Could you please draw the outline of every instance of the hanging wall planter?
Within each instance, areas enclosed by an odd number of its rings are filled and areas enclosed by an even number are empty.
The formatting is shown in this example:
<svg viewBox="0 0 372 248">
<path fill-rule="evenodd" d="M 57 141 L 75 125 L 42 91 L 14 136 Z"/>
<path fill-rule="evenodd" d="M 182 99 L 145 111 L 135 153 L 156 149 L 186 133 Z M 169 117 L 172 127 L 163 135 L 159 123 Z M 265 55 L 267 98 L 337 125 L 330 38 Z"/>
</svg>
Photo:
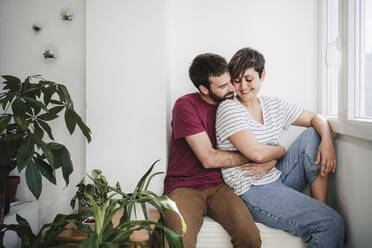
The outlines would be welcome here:
<svg viewBox="0 0 372 248">
<path fill-rule="evenodd" d="M 43 55 L 45 59 L 56 59 L 56 56 L 54 51 L 50 49 L 47 49 L 43 51 Z"/>
<path fill-rule="evenodd" d="M 37 33 L 41 31 L 42 29 L 42 28 L 41 24 L 35 23 L 32 25 L 32 29 Z"/>
<path fill-rule="evenodd" d="M 63 9 L 62 9 L 60 13 L 61 16 L 63 21 L 72 21 L 74 14 L 73 10 L 67 7 Z"/>
</svg>

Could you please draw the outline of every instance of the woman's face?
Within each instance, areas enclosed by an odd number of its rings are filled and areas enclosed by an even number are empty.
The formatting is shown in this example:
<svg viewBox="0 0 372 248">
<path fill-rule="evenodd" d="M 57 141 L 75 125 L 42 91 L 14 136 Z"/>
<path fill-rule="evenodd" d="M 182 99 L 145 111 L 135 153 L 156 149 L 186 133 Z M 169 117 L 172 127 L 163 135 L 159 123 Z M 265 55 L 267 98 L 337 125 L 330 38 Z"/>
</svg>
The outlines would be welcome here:
<svg viewBox="0 0 372 248">
<path fill-rule="evenodd" d="M 253 69 L 255 68 L 248 68 L 244 73 L 242 77 L 238 78 L 233 81 L 233 85 L 235 89 L 237 95 L 241 100 L 246 101 L 255 100 L 259 91 L 262 82 L 264 78 L 265 72 L 265 70 L 262 74 L 260 79 L 258 72 Z"/>
</svg>

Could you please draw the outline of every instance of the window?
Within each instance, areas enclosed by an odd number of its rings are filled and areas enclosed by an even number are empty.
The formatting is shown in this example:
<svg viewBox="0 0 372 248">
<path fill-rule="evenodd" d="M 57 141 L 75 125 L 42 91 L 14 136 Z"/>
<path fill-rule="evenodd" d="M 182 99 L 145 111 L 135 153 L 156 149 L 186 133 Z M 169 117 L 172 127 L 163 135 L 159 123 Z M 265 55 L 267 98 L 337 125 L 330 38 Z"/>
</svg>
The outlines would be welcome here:
<svg viewBox="0 0 372 248">
<path fill-rule="evenodd" d="M 320 13 L 319 24 L 319 56 L 320 110 L 329 120 L 333 130 L 339 133 L 355 136 L 366 139 L 372 140 L 372 0 L 329 0 L 323 1 L 319 0 Z"/>
<path fill-rule="evenodd" d="M 362 1 L 358 1 L 356 17 L 357 17 L 357 31 L 358 37 L 356 54 L 359 55 L 357 63 L 359 66 L 357 75 L 359 78 L 357 76 L 357 89 L 355 99 L 357 99 L 356 107 L 355 112 L 356 113 L 355 118 L 359 118 L 372 119 L 372 0 L 363 0 Z"/>
</svg>

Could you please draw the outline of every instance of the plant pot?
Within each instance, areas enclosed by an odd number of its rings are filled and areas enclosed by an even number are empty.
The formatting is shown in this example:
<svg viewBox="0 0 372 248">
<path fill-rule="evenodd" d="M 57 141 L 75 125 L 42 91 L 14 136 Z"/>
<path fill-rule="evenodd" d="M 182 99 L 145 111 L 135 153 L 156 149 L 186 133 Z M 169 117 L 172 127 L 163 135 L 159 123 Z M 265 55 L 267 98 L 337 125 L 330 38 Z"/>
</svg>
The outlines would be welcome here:
<svg viewBox="0 0 372 248">
<path fill-rule="evenodd" d="M 95 229 L 95 221 L 94 217 L 86 217 L 88 218 L 84 218 L 86 219 L 82 221 L 82 223 L 88 225 L 92 232 L 93 231 L 94 233 Z"/>
<path fill-rule="evenodd" d="M 18 176 L 8 176 L 7 179 L 7 196 L 10 202 L 14 202 L 17 190 L 18 185 L 20 182 L 20 177 Z"/>
<path fill-rule="evenodd" d="M 84 195 L 82 195 L 79 199 L 79 212 L 81 212 L 85 210 L 89 210 L 93 211 L 93 207 L 91 203 L 88 198 Z M 103 202 L 103 200 L 100 196 L 96 201 L 96 202 L 98 206 L 102 206 Z M 84 220 L 88 217 L 86 216 L 82 216 L 81 219 L 81 221 L 86 221 Z"/>
</svg>

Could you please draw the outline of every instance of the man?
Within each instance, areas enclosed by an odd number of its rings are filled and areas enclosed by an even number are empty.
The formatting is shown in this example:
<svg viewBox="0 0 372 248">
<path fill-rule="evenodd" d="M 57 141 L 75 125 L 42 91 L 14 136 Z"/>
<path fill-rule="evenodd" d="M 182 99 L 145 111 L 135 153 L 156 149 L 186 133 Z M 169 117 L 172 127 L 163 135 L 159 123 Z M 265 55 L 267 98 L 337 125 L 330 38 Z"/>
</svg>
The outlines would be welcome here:
<svg viewBox="0 0 372 248">
<path fill-rule="evenodd" d="M 191 248 L 196 247 L 197 235 L 203 223 L 203 216 L 208 215 L 221 224 L 230 235 L 233 247 L 261 247 L 261 241 L 259 232 L 247 208 L 242 201 L 224 182 L 222 178 L 220 168 L 237 166 L 248 162 L 247 158 L 236 152 L 216 150 L 215 119 L 218 103 L 226 99 L 234 97 L 234 89 L 230 81 L 227 61 L 219 55 L 211 54 L 201 54 L 194 59 L 189 69 L 189 75 L 192 82 L 200 92 L 186 95 L 178 99 L 173 107 L 172 118 L 171 156 L 168 172 L 165 179 L 164 191 L 171 199 L 175 201 L 187 225 L 187 230 L 183 238 L 184 247 Z M 181 226 L 178 216 L 167 211 L 167 226 L 176 232 L 181 233 Z M 275 161 L 265 163 L 272 166 Z"/>
</svg>

